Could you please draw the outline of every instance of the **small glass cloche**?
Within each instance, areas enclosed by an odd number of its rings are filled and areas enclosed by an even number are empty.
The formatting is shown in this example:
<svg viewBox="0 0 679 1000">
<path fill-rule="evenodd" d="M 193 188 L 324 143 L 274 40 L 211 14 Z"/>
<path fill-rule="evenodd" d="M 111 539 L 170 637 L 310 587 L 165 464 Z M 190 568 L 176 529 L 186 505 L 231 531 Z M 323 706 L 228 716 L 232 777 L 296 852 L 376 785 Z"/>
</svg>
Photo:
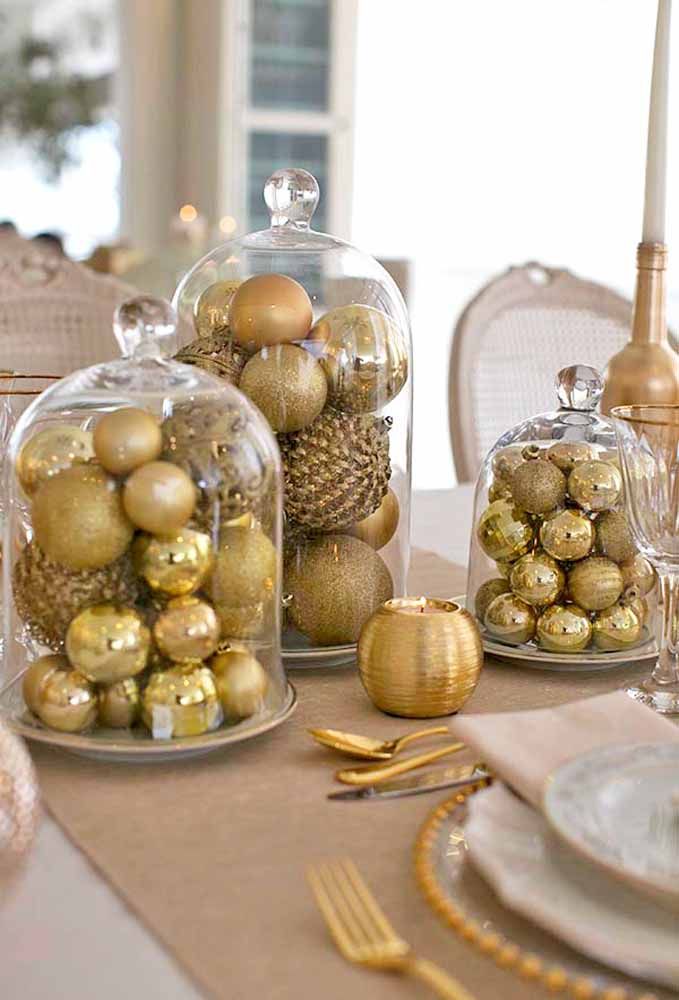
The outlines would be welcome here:
<svg viewBox="0 0 679 1000">
<path fill-rule="evenodd" d="M 2 709 L 28 736 L 82 749 L 89 741 L 103 752 L 192 738 L 233 740 L 237 731 L 262 730 L 284 716 L 292 704 L 279 653 L 282 518 L 280 460 L 274 437 L 258 410 L 238 390 L 196 367 L 170 360 L 176 349 L 176 314 L 167 302 L 140 296 L 119 306 L 113 326 L 124 357 L 75 372 L 45 391 L 22 415 L 11 438 L 7 463 L 8 512 L 3 545 L 4 652 Z"/>
<path fill-rule="evenodd" d="M 614 431 L 610 422 L 595 411 L 604 387 L 600 375 L 590 367 L 578 365 L 562 369 L 555 380 L 560 409 L 528 419 L 502 436 L 485 459 L 476 486 L 467 591 L 468 606 L 478 618 L 486 648 L 500 655 L 510 647 L 519 647 L 525 657 L 545 660 L 624 653 L 650 641 L 653 634 L 655 576 L 652 567 L 637 551 L 624 510 L 622 481 Z"/>
<path fill-rule="evenodd" d="M 361 626 L 383 601 L 404 592 L 409 555 L 411 384 L 412 367 L 409 320 L 403 299 L 390 275 L 372 258 L 337 238 L 313 231 L 310 223 L 319 198 L 318 183 L 306 170 L 280 170 L 267 180 L 263 195 L 271 215 L 271 228 L 224 244 L 199 261 L 182 280 L 174 296 L 185 342 L 177 357 L 211 371 L 234 384 L 259 407 L 277 436 L 281 452 L 284 482 L 284 530 L 286 621 L 283 636 L 284 655 L 290 664 L 351 661 Z"/>
</svg>

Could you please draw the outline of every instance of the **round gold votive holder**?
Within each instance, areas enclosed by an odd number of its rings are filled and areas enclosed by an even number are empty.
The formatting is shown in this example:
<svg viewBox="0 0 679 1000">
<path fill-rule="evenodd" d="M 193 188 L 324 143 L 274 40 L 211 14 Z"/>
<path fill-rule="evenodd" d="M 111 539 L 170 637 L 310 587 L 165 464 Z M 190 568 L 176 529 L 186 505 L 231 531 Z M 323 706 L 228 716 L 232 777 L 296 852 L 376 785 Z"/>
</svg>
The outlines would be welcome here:
<svg viewBox="0 0 679 1000">
<path fill-rule="evenodd" d="M 358 644 L 358 666 L 363 685 L 369 697 L 378 708 L 386 713 L 407 718 L 427 718 L 452 714 L 462 707 L 475 689 L 483 662 L 483 649 L 478 627 L 472 615 L 454 602 L 423 597 L 403 597 L 390 600 L 381 605 L 362 628 Z"/>
</svg>

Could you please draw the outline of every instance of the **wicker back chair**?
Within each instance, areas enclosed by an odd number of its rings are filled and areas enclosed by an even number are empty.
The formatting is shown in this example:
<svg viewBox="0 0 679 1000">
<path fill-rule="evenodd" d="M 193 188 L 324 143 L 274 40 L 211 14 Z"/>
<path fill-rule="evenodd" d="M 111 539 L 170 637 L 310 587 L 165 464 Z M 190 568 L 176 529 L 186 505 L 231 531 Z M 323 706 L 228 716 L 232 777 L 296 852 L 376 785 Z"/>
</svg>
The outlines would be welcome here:
<svg viewBox="0 0 679 1000">
<path fill-rule="evenodd" d="M 622 347 L 629 337 L 631 301 L 603 286 L 580 278 L 567 271 L 531 262 L 519 267 L 513 267 L 487 284 L 466 307 L 455 328 L 449 367 L 449 426 L 458 482 L 475 480 L 485 455 L 503 432 L 530 415 L 556 408 L 554 377 L 562 367 L 576 363 L 589 364 L 603 372 L 610 357 Z"/>
</svg>

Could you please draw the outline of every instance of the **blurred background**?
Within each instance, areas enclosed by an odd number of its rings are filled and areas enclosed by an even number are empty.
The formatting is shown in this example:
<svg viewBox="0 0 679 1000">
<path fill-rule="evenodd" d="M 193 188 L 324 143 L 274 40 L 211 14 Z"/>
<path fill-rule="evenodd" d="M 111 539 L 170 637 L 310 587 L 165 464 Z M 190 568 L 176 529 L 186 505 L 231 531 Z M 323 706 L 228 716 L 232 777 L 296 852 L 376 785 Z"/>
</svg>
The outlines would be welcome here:
<svg viewBox="0 0 679 1000">
<path fill-rule="evenodd" d="M 634 249 L 640 237 L 646 128 L 656 4 L 635 0 L 479 0 L 475 3 L 399 0 L 1 0 L 0 13 L 0 218 L 29 238 L 44 233 L 58 235 L 67 254 L 152 292 L 170 295 L 180 274 L 212 245 L 268 223 L 261 193 L 265 178 L 280 166 L 302 166 L 317 176 L 323 194 L 314 225 L 349 240 L 383 261 L 402 287 L 412 316 L 416 371 L 414 484 L 417 489 L 452 486 L 455 477 L 447 443 L 447 365 L 453 326 L 466 301 L 495 273 L 528 260 L 570 269 L 630 295 L 634 278 Z M 668 241 L 672 251 L 679 192 L 671 177 L 679 133 L 670 129 Z M 670 261 L 670 319 L 678 313 L 679 279 Z"/>
</svg>

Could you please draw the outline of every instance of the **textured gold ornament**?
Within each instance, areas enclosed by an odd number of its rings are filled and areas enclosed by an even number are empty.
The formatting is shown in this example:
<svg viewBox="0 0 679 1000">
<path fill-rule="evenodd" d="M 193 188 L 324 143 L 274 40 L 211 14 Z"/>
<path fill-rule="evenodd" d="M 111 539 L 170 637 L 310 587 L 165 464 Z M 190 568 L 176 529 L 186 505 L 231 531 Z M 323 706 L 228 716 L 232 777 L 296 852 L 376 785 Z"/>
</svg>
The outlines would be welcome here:
<svg viewBox="0 0 679 1000">
<path fill-rule="evenodd" d="M 95 725 L 97 714 L 97 696 L 95 687 L 81 674 L 75 670 L 56 669 L 49 674 L 39 691 L 35 713 L 49 727 L 59 731 L 72 733 L 85 731 Z"/>
<path fill-rule="evenodd" d="M 175 356 L 175 360 L 185 364 L 192 365 L 210 373 L 233 385 L 238 386 L 243 369 L 250 355 L 246 350 L 234 342 L 229 330 L 225 329 L 200 336 L 180 349 Z"/>
<path fill-rule="evenodd" d="M 97 683 L 112 684 L 122 679 L 134 676 L 142 671 L 146 665 L 150 646 L 150 633 L 137 610 L 109 603 L 96 605 L 85 609 L 71 622 L 66 637 L 66 652 L 72 666 L 78 670 L 89 680 Z"/>
<path fill-rule="evenodd" d="M 629 648 L 637 644 L 641 640 L 643 623 L 634 607 L 617 603 L 612 606 L 597 613 L 594 618 L 592 625 L 594 643 L 597 648 L 606 651 L 611 651 Z"/>
<path fill-rule="evenodd" d="M 59 424 L 47 427 L 33 435 L 21 448 L 16 463 L 16 473 L 23 490 L 28 496 L 32 496 L 41 484 L 66 468 L 89 461 L 94 455 L 91 432 L 83 430 L 76 426 Z"/>
<path fill-rule="evenodd" d="M 503 593 L 494 598 L 487 607 L 484 618 L 484 624 L 489 633 L 495 638 L 507 644 L 517 645 L 529 642 L 535 635 L 537 617 L 534 609 L 512 593 Z"/>
<path fill-rule="evenodd" d="M 541 614 L 537 624 L 537 640 L 540 647 L 550 652 L 561 653 L 576 653 L 585 649 L 592 638 L 592 625 L 588 616 L 582 608 L 574 604 L 557 604 L 548 608 Z"/>
<path fill-rule="evenodd" d="M 223 715 L 216 687 L 214 675 L 205 665 L 185 668 L 179 666 L 152 673 L 142 696 L 142 720 L 155 738 L 176 738 L 197 736 L 217 728 L 221 723 Z"/>
<path fill-rule="evenodd" d="M 126 514 L 135 526 L 153 534 L 172 534 L 179 531 L 191 517 L 196 505 L 197 491 L 189 475 L 181 468 L 168 461 L 154 461 L 140 467 L 133 472 L 126 481 L 123 490 L 123 503 Z"/>
<path fill-rule="evenodd" d="M 261 633 L 264 625 L 265 615 L 265 609 L 268 605 L 261 601 L 254 605 L 242 607 L 234 607 L 224 604 L 214 605 L 220 623 L 221 639 L 225 640 L 240 639 L 238 640 L 257 638 Z"/>
<path fill-rule="evenodd" d="M 307 350 L 289 343 L 264 348 L 252 357 L 245 366 L 238 386 L 255 404 L 264 415 L 275 433 L 297 431 L 309 425 L 321 412 L 325 405 L 328 389 L 325 374 L 317 360 Z"/>
<path fill-rule="evenodd" d="M 478 620 L 484 621 L 486 611 L 491 602 L 499 595 L 505 593 L 509 593 L 511 590 L 508 580 L 504 578 L 494 578 L 484 582 L 477 591 L 475 599 L 475 613 Z"/>
<path fill-rule="evenodd" d="M 595 527 L 597 552 L 609 558 L 618 563 L 626 562 L 634 558 L 637 550 L 625 513 L 621 511 L 605 511 L 596 518 Z"/>
<path fill-rule="evenodd" d="M 100 419 L 95 427 L 93 438 L 94 449 L 97 459 L 104 469 L 115 475 L 124 475 L 138 467 L 159 457 L 162 447 L 162 436 L 159 424 L 156 418 L 146 411 L 132 407 L 125 407 L 107 414 Z"/>
<path fill-rule="evenodd" d="M 182 596 L 192 593 L 200 587 L 212 569 L 213 555 L 209 536 L 185 527 L 173 535 L 153 536 L 142 536 L 134 542 L 135 564 L 137 571 L 146 581 L 153 590 L 172 596 Z"/>
<path fill-rule="evenodd" d="M 273 543 L 261 530 L 242 527 L 224 527 L 221 532 L 212 575 L 206 589 L 215 607 L 243 607 L 255 605 L 270 598 L 274 592 L 277 572 L 277 555 Z"/>
<path fill-rule="evenodd" d="M 214 609 L 207 602 L 192 596 L 173 598 L 158 616 L 153 628 L 153 636 L 160 652 L 174 662 L 182 663 L 205 660 L 215 652 L 219 643 L 220 633 L 219 621 Z"/>
<path fill-rule="evenodd" d="M 594 460 L 578 464 L 569 475 L 568 482 L 568 492 L 571 498 L 583 508 L 588 511 L 599 511 L 608 510 L 616 506 L 620 499 L 622 488 L 622 479 L 619 470 L 610 463 L 598 460 Z"/>
<path fill-rule="evenodd" d="M 569 508 L 557 512 L 546 517 L 540 526 L 539 535 L 540 544 L 549 555 L 558 560 L 567 561 L 576 561 L 589 555 L 593 548 L 595 533 L 593 522 L 581 511 Z"/>
<path fill-rule="evenodd" d="M 593 446 L 585 442 L 569 441 L 558 441 L 549 447 L 545 456 L 553 462 L 567 477 L 578 463 L 595 459 L 596 451 Z"/>
<path fill-rule="evenodd" d="M 623 580 L 621 570 L 612 560 L 598 556 L 591 556 L 573 565 L 568 575 L 567 585 L 570 598 L 577 604 L 588 611 L 598 611 L 609 607 L 618 601 L 623 591 Z"/>
<path fill-rule="evenodd" d="M 497 479 L 502 480 L 507 483 L 510 482 L 513 474 L 516 470 L 525 460 L 523 456 L 524 445 L 512 445 L 499 449 L 493 456 L 491 464 L 492 470 Z"/>
<path fill-rule="evenodd" d="M 268 676 L 258 659 L 247 650 L 231 648 L 217 654 L 209 663 L 216 679 L 216 684 L 225 719 L 229 721 L 236 721 L 250 717 L 263 709 L 265 697 L 269 684 Z"/>
<path fill-rule="evenodd" d="M 389 489 L 382 500 L 379 507 L 371 514 L 348 530 L 347 533 L 360 539 L 370 545 L 373 549 L 378 550 L 387 545 L 397 531 L 400 514 L 399 503 L 393 490 Z"/>
<path fill-rule="evenodd" d="M 490 504 L 496 500 L 502 499 L 513 500 L 512 493 L 509 483 L 501 479 L 494 479 L 491 484 L 488 490 L 488 500 Z"/>
<path fill-rule="evenodd" d="M 490 504 L 480 517 L 477 527 L 477 537 L 484 552 L 493 560 L 514 561 L 527 552 L 533 543 L 534 535 L 534 528 L 527 514 L 510 500 L 497 500 Z"/>
<path fill-rule="evenodd" d="M 47 556 L 71 570 L 88 570 L 104 567 L 120 557 L 130 544 L 134 529 L 124 511 L 120 493 L 114 480 L 98 466 L 82 464 L 63 470 L 44 482 L 34 495 L 32 507 L 32 523 L 35 541 Z"/>
<path fill-rule="evenodd" d="M 406 338 L 396 323 L 382 311 L 362 304 L 352 304 L 334 309 L 322 317 L 312 329 L 309 339 L 323 347 L 319 359 L 327 376 L 330 402 L 335 408 L 352 413 L 371 413 L 380 410 L 396 397 L 406 383 L 408 372 L 408 354 Z"/>
<path fill-rule="evenodd" d="M 525 555 L 513 564 L 510 576 L 510 585 L 514 594 L 530 605 L 537 606 L 544 606 L 553 604 L 559 599 L 563 592 L 565 584 L 565 574 L 557 562 L 550 556 L 543 552 L 536 552 Z"/>
<path fill-rule="evenodd" d="M 24 674 L 22 681 L 22 692 L 25 704 L 36 715 L 42 699 L 42 690 L 47 679 L 55 670 L 69 671 L 70 667 L 68 660 L 65 656 L 58 654 L 49 654 L 41 657 L 31 663 Z"/>
<path fill-rule="evenodd" d="M 197 300 L 194 309 L 194 324 L 199 337 L 208 337 L 228 327 L 230 303 L 241 282 L 237 280 L 222 280 L 213 283 L 204 290 Z"/>
<path fill-rule="evenodd" d="M 393 582 L 388 569 L 380 556 L 365 542 L 347 535 L 330 534 L 312 539 L 298 549 L 296 556 L 285 564 L 285 591 L 293 596 L 287 615 L 292 625 L 316 644 L 324 646 L 346 644 L 356 642 L 363 624 L 382 603 L 393 596 Z"/>
<path fill-rule="evenodd" d="M 100 687 L 98 691 L 98 719 L 99 725 L 109 728 L 130 728 L 140 719 L 141 705 L 141 697 L 139 684 L 136 678 L 125 678 L 111 685 Z"/>
<path fill-rule="evenodd" d="M 640 554 L 638 554 L 630 560 L 620 564 L 620 568 L 623 580 L 623 584 L 626 589 L 634 585 L 638 590 L 639 597 L 646 597 L 654 588 L 656 581 L 656 574 L 654 569 L 648 560 Z"/>
<path fill-rule="evenodd" d="M 563 504 L 566 494 L 566 477 L 556 465 L 541 458 L 531 458 L 518 467 L 513 474 L 511 480 L 512 495 L 517 506 L 532 514 L 546 514 Z"/>
<path fill-rule="evenodd" d="M 241 284 L 231 300 L 229 311 L 229 322 L 235 341 L 253 351 L 266 346 L 305 340 L 312 323 L 312 307 L 308 294 L 300 284 L 290 277 L 280 274 L 264 274 L 252 277 Z"/>
</svg>

